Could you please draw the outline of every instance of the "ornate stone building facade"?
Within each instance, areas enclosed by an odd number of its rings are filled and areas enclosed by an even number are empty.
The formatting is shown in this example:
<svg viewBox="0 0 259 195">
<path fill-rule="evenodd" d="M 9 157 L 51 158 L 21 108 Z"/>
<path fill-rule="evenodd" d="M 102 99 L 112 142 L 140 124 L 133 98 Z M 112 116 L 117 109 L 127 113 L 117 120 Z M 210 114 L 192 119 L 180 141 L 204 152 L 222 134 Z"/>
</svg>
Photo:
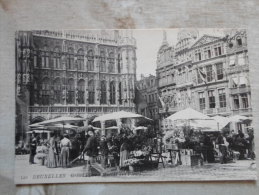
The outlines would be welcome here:
<svg viewBox="0 0 259 195">
<path fill-rule="evenodd" d="M 16 33 L 16 85 L 17 119 L 18 123 L 17 129 L 26 130 L 28 124 L 37 122 L 60 116 L 76 116 L 88 118 L 105 113 L 122 110 L 134 112 L 135 108 L 134 98 L 135 94 L 136 68 L 136 41 L 133 37 L 131 31 L 124 30 L 118 31 L 114 30 L 106 31 L 102 30 L 98 31 L 20 31 Z"/>
<path fill-rule="evenodd" d="M 141 76 L 140 80 L 137 81 L 136 86 L 137 89 L 140 93 L 143 99 L 142 105 L 138 106 L 138 113 L 154 120 L 155 122 L 158 118 L 158 97 L 156 80 L 156 76 L 152 75 L 147 76 L 141 75 Z M 137 103 L 141 102 L 142 101 L 137 101 Z"/>
<path fill-rule="evenodd" d="M 157 61 L 158 92 L 165 104 L 164 108 L 159 109 L 160 118 L 162 122 L 162 129 L 170 128 L 170 122 L 163 119 L 169 115 L 185 108 L 191 107 L 210 116 L 220 115 L 225 116 L 240 114 L 250 117 L 252 116 L 251 95 L 249 76 L 249 65 L 247 53 L 247 39 L 245 30 L 234 30 L 225 32 L 225 36 L 220 37 L 205 35 L 198 38 L 198 31 L 185 29 L 178 32 L 178 40 L 176 46 L 169 46 L 166 39 L 166 34 L 164 33 L 163 43 L 158 52 Z M 236 129 L 244 129 L 244 127 L 237 124 L 230 128 Z"/>
</svg>

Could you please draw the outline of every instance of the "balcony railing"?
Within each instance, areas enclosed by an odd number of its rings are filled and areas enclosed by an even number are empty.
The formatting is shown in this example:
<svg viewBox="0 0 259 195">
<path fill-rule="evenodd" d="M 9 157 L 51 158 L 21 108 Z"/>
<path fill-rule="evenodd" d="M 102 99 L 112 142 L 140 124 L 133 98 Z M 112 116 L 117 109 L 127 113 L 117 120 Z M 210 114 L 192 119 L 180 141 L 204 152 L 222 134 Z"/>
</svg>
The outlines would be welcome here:
<svg viewBox="0 0 259 195">
<path fill-rule="evenodd" d="M 248 115 L 252 114 L 252 108 L 241 108 L 233 110 L 232 111 L 233 115 L 243 114 L 247 114 Z"/>
<path fill-rule="evenodd" d="M 214 108 L 206 109 L 199 111 L 202 112 L 203 114 L 210 115 L 215 115 L 222 114 L 230 112 L 230 108 L 228 107 L 224 107 L 220 108 Z"/>
<path fill-rule="evenodd" d="M 247 71 L 249 71 L 249 66 L 247 65 L 235 65 L 237 66 L 233 66 L 227 69 L 227 73 L 230 74 L 242 72 Z"/>
<path fill-rule="evenodd" d="M 230 90 L 230 94 L 231 94 L 234 95 L 232 94 L 246 93 L 251 92 L 251 87 L 249 86 L 245 86 L 247 87 L 243 87 L 231 88 Z"/>
<path fill-rule="evenodd" d="M 28 113 L 61 113 L 59 114 L 66 113 L 106 113 L 115 112 L 123 110 L 125 111 L 134 112 L 136 108 L 132 107 L 127 107 L 121 106 L 123 107 L 113 106 L 105 106 L 107 107 L 99 106 L 30 106 L 28 111 L 30 112 Z"/>
</svg>

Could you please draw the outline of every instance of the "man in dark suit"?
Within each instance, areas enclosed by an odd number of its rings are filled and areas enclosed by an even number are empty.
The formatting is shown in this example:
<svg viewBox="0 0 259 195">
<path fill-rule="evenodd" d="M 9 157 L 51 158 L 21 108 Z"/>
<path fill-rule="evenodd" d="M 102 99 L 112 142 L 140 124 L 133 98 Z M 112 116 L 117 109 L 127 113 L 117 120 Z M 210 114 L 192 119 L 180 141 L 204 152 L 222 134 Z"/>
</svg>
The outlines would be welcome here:
<svg viewBox="0 0 259 195">
<path fill-rule="evenodd" d="M 30 149 L 29 163 L 31 164 L 35 164 L 34 162 L 34 158 L 36 154 L 37 143 L 36 134 L 33 130 L 32 135 L 32 137 L 31 137 L 29 145 Z"/>
</svg>

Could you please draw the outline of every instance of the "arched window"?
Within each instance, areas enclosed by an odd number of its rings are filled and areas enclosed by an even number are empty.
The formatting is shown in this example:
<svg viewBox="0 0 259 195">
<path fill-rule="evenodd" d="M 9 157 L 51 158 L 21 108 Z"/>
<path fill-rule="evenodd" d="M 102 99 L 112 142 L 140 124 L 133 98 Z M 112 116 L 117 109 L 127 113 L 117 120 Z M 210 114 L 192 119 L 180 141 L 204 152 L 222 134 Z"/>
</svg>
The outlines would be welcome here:
<svg viewBox="0 0 259 195">
<path fill-rule="evenodd" d="M 107 97 L 106 99 L 107 96 L 106 83 L 106 81 L 101 81 L 101 98 L 100 103 L 103 104 L 107 104 L 107 99 L 106 101 Z"/>
<path fill-rule="evenodd" d="M 122 85 L 120 81 L 119 84 L 119 104 L 122 104 Z"/>
<path fill-rule="evenodd" d="M 118 73 L 121 73 L 121 66 L 120 68 L 121 57 L 119 53 L 118 55 L 118 59 L 117 63 Z"/>
<path fill-rule="evenodd" d="M 91 49 L 89 52 L 88 50 L 87 57 L 87 61 L 88 59 L 87 63 L 88 71 L 94 71 L 94 59 L 93 52 Z"/>
<path fill-rule="evenodd" d="M 116 102 L 116 97 L 115 82 L 113 81 L 111 82 L 110 83 L 110 102 L 111 104 L 115 104 Z"/>
<path fill-rule="evenodd" d="M 53 54 L 53 64 L 54 68 L 59 69 L 61 68 L 60 61 L 60 52 L 59 54 L 60 51 L 58 47 L 56 47 Z"/>
<path fill-rule="evenodd" d="M 43 51 L 41 53 L 41 60 L 42 68 L 49 68 L 49 52 L 47 51 L 47 47 L 46 45 L 43 49 Z"/>
<path fill-rule="evenodd" d="M 84 54 L 83 49 L 80 49 L 78 52 L 77 60 L 78 70 L 84 70 Z"/>
<path fill-rule="evenodd" d="M 78 104 L 83 104 L 86 102 L 84 101 L 85 97 L 84 99 L 85 93 L 85 81 L 82 79 L 78 81 Z"/>
<path fill-rule="evenodd" d="M 89 95 L 88 93 L 89 97 L 88 98 L 89 104 L 94 104 L 95 102 L 95 89 L 94 80 L 90 80 L 88 84 Z"/>
<path fill-rule="evenodd" d="M 45 105 L 49 105 L 50 103 L 50 82 L 49 78 L 44 78 L 42 84 L 42 104 Z"/>
<path fill-rule="evenodd" d="M 238 36 L 236 39 L 237 43 L 238 46 L 242 46 L 242 41 L 241 37 Z"/>
<path fill-rule="evenodd" d="M 114 59 L 114 54 L 112 51 L 109 55 L 109 60 L 108 58 L 109 64 L 108 70 L 110 73 L 114 73 L 115 71 L 115 67 L 113 66 L 115 66 L 114 62 L 115 64 Z"/>
<path fill-rule="evenodd" d="M 74 68 L 74 52 L 73 48 L 69 48 L 68 51 L 68 59 L 67 66 L 69 67 L 66 67 L 70 70 L 73 70 Z"/>
<path fill-rule="evenodd" d="M 54 101 L 55 103 L 60 104 L 62 99 L 62 89 L 61 82 L 60 78 L 58 78 L 54 80 Z"/>
<path fill-rule="evenodd" d="M 106 52 L 102 51 L 100 53 L 100 72 L 106 72 L 106 66 L 105 57 L 105 53 Z"/>
<path fill-rule="evenodd" d="M 68 81 L 67 90 L 67 103 L 70 104 L 74 104 L 75 102 L 75 84 L 73 79 L 69 79 Z"/>
</svg>

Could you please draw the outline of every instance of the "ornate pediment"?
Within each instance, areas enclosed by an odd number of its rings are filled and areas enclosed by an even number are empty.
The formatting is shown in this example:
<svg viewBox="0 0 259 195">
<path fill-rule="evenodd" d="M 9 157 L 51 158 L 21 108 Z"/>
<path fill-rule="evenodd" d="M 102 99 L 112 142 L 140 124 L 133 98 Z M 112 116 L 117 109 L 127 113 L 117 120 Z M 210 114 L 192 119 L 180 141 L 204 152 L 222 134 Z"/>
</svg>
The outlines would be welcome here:
<svg viewBox="0 0 259 195">
<path fill-rule="evenodd" d="M 192 46 L 192 48 L 206 44 L 211 42 L 216 41 L 222 38 L 218 37 L 206 35 L 203 35 L 202 37 L 195 42 Z"/>
</svg>

